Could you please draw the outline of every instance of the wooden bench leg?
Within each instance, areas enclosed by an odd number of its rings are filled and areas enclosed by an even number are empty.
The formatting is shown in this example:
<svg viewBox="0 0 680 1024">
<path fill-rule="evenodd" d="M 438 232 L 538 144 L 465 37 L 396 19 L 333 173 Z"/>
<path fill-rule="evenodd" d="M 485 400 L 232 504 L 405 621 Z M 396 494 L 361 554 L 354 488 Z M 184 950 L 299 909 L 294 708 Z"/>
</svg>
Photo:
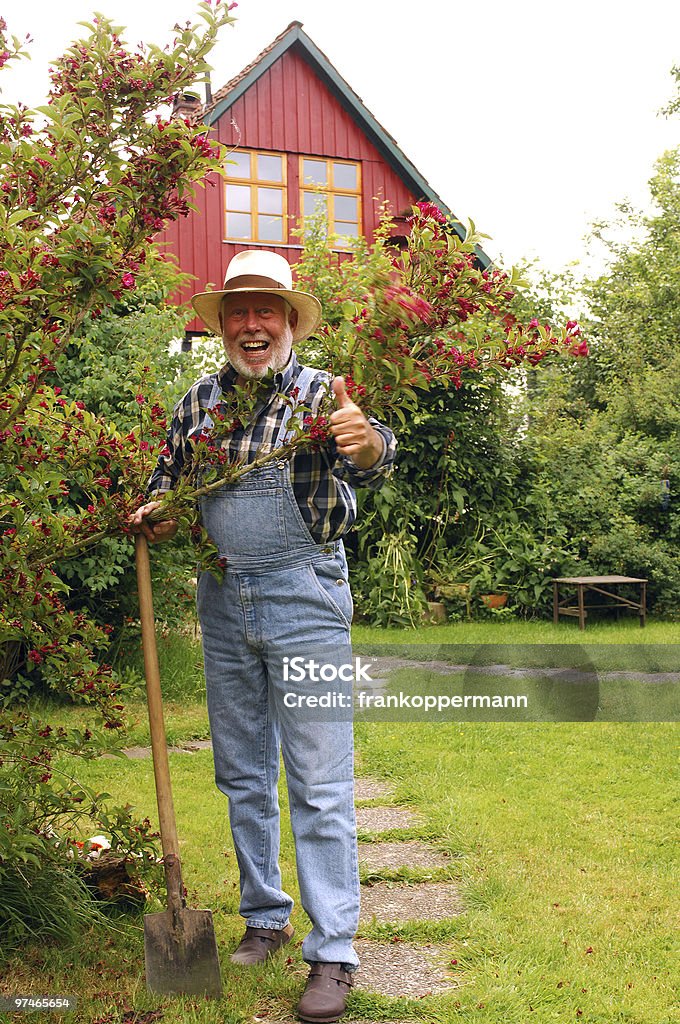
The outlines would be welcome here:
<svg viewBox="0 0 680 1024">
<path fill-rule="evenodd" d="M 580 631 L 585 629 L 585 619 L 584 596 L 584 584 L 577 584 L 578 594 L 578 604 L 579 626 Z"/>
</svg>

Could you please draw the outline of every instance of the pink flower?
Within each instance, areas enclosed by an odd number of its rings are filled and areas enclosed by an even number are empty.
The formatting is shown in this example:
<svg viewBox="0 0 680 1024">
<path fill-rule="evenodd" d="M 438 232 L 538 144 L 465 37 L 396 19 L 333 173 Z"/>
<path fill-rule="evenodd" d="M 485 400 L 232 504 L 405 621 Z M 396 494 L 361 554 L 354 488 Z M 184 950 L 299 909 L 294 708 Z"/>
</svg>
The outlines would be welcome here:
<svg viewBox="0 0 680 1024">
<path fill-rule="evenodd" d="M 322 415 L 313 416 L 308 415 L 303 418 L 303 424 L 306 429 L 311 440 L 316 441 L 324 441 L 328 439 L 330 431 L 327 418 Z"/>
<path fill-rule="evenodd" d="M 418 202 L 416 205 L 422 216 L 430 218 L 440 223 L 446 223 L 446 218 L 442 211 L 433 203 L 429 202 Z"/>
<path fill-rule="evenodd" d="M 135 286 L 135 278 L 133 274 L 128 272 L 121 277 L 121 283 L 124 288 L 130 289 Z"/>
<path fill-rule="evenodd" d="M 108 204 L 100 206 L 97 216 L 100 222 L 104 224 L 110 224 L 115 221 L 116 213 L 116 208 L 114 205 Z"/>
</svg>

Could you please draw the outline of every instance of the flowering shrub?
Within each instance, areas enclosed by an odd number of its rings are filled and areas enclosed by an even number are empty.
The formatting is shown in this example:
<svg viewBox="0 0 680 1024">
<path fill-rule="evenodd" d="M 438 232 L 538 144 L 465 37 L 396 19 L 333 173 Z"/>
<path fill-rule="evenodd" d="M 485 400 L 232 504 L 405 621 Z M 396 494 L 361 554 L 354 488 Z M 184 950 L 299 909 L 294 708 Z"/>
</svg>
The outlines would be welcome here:
<svg viewBox="0 0 680 1024">
<path fill-rule="evenodd" d="M 307 229 L 306 253 L 297 267 L 298 280 L 322 299 L 325 319 L 316 335 L 296 347 L 301 359 L 345 378 L 348 394 L 367 413 L 390 422 L 396 419 L 402 423 L 416 410 L 423 394 L 436 386 L 459 388 L 465 383 L 525 365 L 535 367 L 545 358 L 585 356 L 588 350 L 577 323 L 571 320 L 559 329 L 534 319 L 522 323 L 514 310 L 513 299 L 521 281 L 518 273 L 480 267 L 475 252 L 478 240 L 472 232 L 462 241 L 439 209 L 429 202 L 414 206 L 408 243 L 404 252 L 396 252 L 385 243 L 390 223 L 386 219 L 373 247 L 359 241 L 354 259 L 338 261 L 329 251 L 324 232 Z M 275 452 L 265 453 L 249 465 L 229 464 L 220 442 L 235 422 L 245 423 L 267 382 L 253 382 L 236 389 L 210 412 L 214 428 L 200 436 L 193 445 L 193 468 L 151 516 L 156 520 L 181 515 L 196 498 L 300 447 L 317 445 L 328 439 L 333 399 L 330 392 L 316 416 L 292 399 L 291 440 Z"/>
<path fill-rule="evenodd" d="M 358 404 L 394 425 L 401 442 L 397 473 L 379 493 L 358 492 L 361 512 L 350 538 L 356 611 L 378 624 L 420 624 L 429 569 L 447 572 L 446 561 L 453 549 L 463 560 L 478 531 L 493 523 L 501 530 L 517 501 L 516 477 L 523 472 L 501 429 L 508 400 L 502 382 L 516 383 L 546 360 L 553 363 L 587 354 L 587 346 L 574 320 L 554 327 L 554 318 L 535 318 L 536 303 L 528 294 L 519 271 L 484 270 L 475 258 L 477 239 L 472 232 L 462 241 L 439 209 L 423 202 L 414 208 L 407 247 L 400 252 L 386 244 L 370 247 L 358 239 L 351 257 L 330 255 L 323 231 L 309 231 L 298 274 L 313 286 L 322 301 L 325 327 L 321 337 L 303 344 L 302 359 L 344 373 L 350 393 Z M 405 315 L 391 316 L 395 304 Z M 380 233 L 387 240 L 389 225 Z"/>
<path fill-rule="evenodd" d="M 327 320 L 313 355 L 348 380 L 348 392 L 373 414 L 405 421 L 406 414 L 418 405 L 417 393 L 441 383 L 459 388 L 465 380 L 526 363 L 533 367 L 547 357 L 588 355 L 577 322 L 570 321 L 558 329 L 534 319 L 521 323 L 512 304 L 521 280 L 519 274 L 494 268 L 482 269 L 475 254 L 479 239 L 471 230 L 462 241 L 434 203 L 417 203 L 410 218 L 411 228 L 406 248 L 398 252 L 386 244 L 388 221 L 384 226 L 373 251 L 358 253 L 355 261 L 365 270 L 361 277 L 343 261 L 337 267 L 334 292 L 325 305 Z M 312 243 L 298 268 L 298 274 L 312 289 L 320 260 L 334 260 Z"/>
<path fill-rule="evenodd" d="M 66 848 L 37 822 L 69 820 L 69 812 L 87 806 L 92 830 L 112 831 L 112 821 L 129 849 L 149 832 L 124 810 L 116 817 L 75 785 L 61 785 L 54 773 L 55 754 L 94 756 L 102 747 L 102 737 L 119 733 L 125 722 L 119 687 L 103 657 L 108 632 L 65 605 L 67 587 L 54 565 L 66 558 L 79 558 L 127 529 L 128 516 L 142 500 L 146 479 L 163 443 L 164 411 L 154 392 L 152 367 L 131 365 L 127 384 L 139 420 L 126 432 L 93 415 L 78 394 L 64 394 L 55 383 L 55 364 L 91 320 L 157 275 L 160 259 L 152 237 L 165 222 L 187 213 L 191 185 L 221 167 L 222 154 L 202 127 L 158 115 L 159 105 L 200 76 L 219 27 L 232 21 L 226 4 L 199 3 L 203 28 L 179 27 L 173 43 L 164 49 L 141 46 L 130 53 L 116 27 L 103 17 L 54 65 L 48 103 L 34 111 L 18 106 L 0 106 L 0 265 L 0 569 L 4 598 L 0 619 L 0 666 L 16 697 L 22 681 L 39 672 L 47 686 L 90 707 L 96 726 L 83 735 L 61 731 L 5 706 L 0 711 L 0 736 L 6 748 L 0 768 L 13 782 L 0 788 L 0 815 L 7 818 L 17 798 L 27 811 L 7 832 L 9 845 L 0 849 L 0 869 L 15 851 L 32 863 Z M 415 207 L 409 245 L 403 254 L 392 253 L 379 238 L 363 271 L 350 276 L 319 336 L 308 344 L 316 363 L 346 376 L 350 392 L 368 413 L 402 418 L 417 406 L 418 393 L 438 383 L 459 387 L 466 378 L 561 352 L 579 353 L 582 344 L 572 323 L 558 333 L 536 323 L 518 324 L 509 309 L 515 278 L 476 266 L 473 236 L 460 242 L 436 207 Z M 249 416 L 259 395 L 256 381 L 211 411 L 217 428 L 196 441 L 194 471 L 165 500 L 157 518 L 176 515 L 201 536 L 194 512 L 196 498 L 253 468 L 227 462 L 219 438 Z M 314 416 L 294 398 L 293 438 L 277 457 L 325 440 L 331 401 Z M 21 56 L 20 43 L 7 40 L 5 23 L 0 20 L 0 66 Z"/>
<path fill-rule="evenodd" d="M 169 97 L 191 86 L 207 67 L 205 61 L 220 27 L 232 21 L 227 5 L 201 3 L 197 9 L 203 26 L 176 27 L 174 41 L 164 49 L 140 46 L 131 53 L 114 24 L 100 17 L 89 28 L 89 37 L 73 45 L 51 70 L 52 85 L 46 104 L 35 110 L 0 104 L 0 577 L 3 597 L 0 613 L 0 837 L 0 883 L 5 891 L 10 872 L 28 900 L 35 873 L 43 864 L 66 863 L 67 833 L 77 827 L 110 833 L 124 854 L 147 848 L 149 825 L 135 821 L 129 809 L 108 810 L 104 801 L 55 769 L 55 760 L 63 755 L 90 757 L 115 744 L 125 722 L 120 690 L 104 657 L 108 632 L 66 605 L 67 589 L 54 564 L 59 558 L 78 557 L 117 532 L 139 500 L 164 429 L 163 409 L 147 397 L 144 366 L 129 368 L 139 398 L 139 424 L 125 433 L 91 415 L 79 394 L 64 394 L 55 382 L 55 364 L 83 329 L 85 322 L 157 275 L 161 263 L 151 238 L 164 223 L 187 212 L 191 185 L 222 165 L 220 149 L 206 138 L 204 129 L 157 114 Z M 61 695 L 88 706 L 91 725 L 83 731 L 58 729 L 9 703 L 36 674 Z M 18 40 L 8 38 L 5 21 L 0 18 L 0 63 L 4 73 L 24 53 Z"/>
</svg>

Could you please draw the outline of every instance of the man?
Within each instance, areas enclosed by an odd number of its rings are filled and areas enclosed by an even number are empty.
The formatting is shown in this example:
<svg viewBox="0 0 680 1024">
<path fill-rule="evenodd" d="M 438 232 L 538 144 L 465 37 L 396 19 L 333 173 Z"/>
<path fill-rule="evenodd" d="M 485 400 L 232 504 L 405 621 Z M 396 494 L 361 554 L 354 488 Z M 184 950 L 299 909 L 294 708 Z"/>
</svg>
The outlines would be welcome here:
<svg viewBox="0 0 680 1024">
<path fill-rule="evenodd" d="M 242 964 L 261 963 L 290 940 L 292 900 L 281 888 L 277 786 L 280 748 L 285 764 L 302 904 L 313 925 L 301 948 L 311 970 L 297 1013 L 304 1021 L 335 1021 L 342 1015 L 358 960 L 352 945 L 359 915 L 359 881 L 353 797 L 353 741 L 351 720 L 312 721 L 286 705 L 281 652 L 307 650 L 326 652 L 331 663 L 338 651 L 348 651 L 352 609 L 342 537 L 356 517 L 355 486 L 379 487 L 392 467 L 396 443 L 390 429 L 365 415 L 348 397 L 342 377 L 331 381 L 337 407 L 330 417 L 331 438 L 316 451 L 300 450 L 289 460 L 271 461 L 201 500 L 202 522 L 226 564 L 223 583 L 202 572 L 197 589 L 217 787 L 228 796 L 230 823 L 240 871 L 241 911 L 247 930 L 231 961 Z M 280 397 L 287 394 L 316 413 L 331 383 L 328 373 L 299 365 L 292 344 L 311 335 L 320 322 L 321 307 L 314 295 L 293 289 L 288 261 L 272 252 L 248 250 L 235 256 L 227 269 L 223 291 L 195 294 L 192 305 L 208 327 L 222 336 L 228 363 L 222 370 L 197 382 L 177 406 L 168 435 L 168 448 L 150 479 L 149 492 L 157 496 L 171 488 L 191 460 L 191 440 L 213 425 L 207 412 L 236 386 L 253 379 L 262 380 L 263 394 L 249 423 L 232 431 L 223 442 L 231 458 L 248 461 L 285 442 L 292 407 Z M 144 519 L 159 503 L 154 500 L 139 508 L 132 521 L 153 543 L 174 535 L 176 523 L 151 524 Z"/>
</svg>

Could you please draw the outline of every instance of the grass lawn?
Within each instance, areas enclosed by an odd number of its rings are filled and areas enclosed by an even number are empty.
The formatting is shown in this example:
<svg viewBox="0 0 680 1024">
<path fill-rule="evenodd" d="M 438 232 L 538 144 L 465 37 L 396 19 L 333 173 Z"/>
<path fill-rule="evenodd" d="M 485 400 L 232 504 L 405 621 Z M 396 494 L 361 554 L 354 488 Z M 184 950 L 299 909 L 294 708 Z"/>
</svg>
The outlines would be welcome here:
<svg viewBox="0 0 680 1024">
<path fill-rule="evenodd" d="M 448 993 L 412 1002 L 352 993 L 349 1016 L 377 1021 L 401 1019 L 506 1024 L 580 1021 L 589 1024 L 669 1024 L 680 1019 L 673 995 L 679 953 L 676 914 L 678 789 L 676 728 L 666 723 L 440 723 L 404 721 L 356 724 L 358 773 L 391 781 L 395 801 L 420 812 L 423 823 L 407 835 L 427 839 L 454 856 L 444 873 L 459 883 L 466 908 L 464 915 L 442 922 L 363 926 L 362 937 L 443 944 L 460 985 Z M 241 935 L 236 865 L 227 825 L 225 799 L 214 789 L 209 751 L 170 756 L 189 905 L 214 909 L 226 996 L 219 1003 L 151 996 L 145 990 L 141 916 L 118 916 L 71 948 L 38 944 L 2 965 L 0 991 L 77 995 L 81 1006 L 70 1019 L 91 1024 L 144 1024 L 146 1012 L 161 1009 L 164 1024 L 283 1020 L 301 991 L 306 973 L 298 945 L 309 925 L 298 903 L 294 915 L 298 944 L 268 966 L 246 969 L 229 964 L 228 953 Z M 675 643 L 677 627 L 652 622 L 642 631 L 636 623 L 589 625 L 585 635 L 567 625 L 498 622 L 431 627 L 421 632 L 354 630 L 357 642 L 510 643 Z M 156 819 L 151 760 L 102 760 L 79 767 L 80 778 Z M 207 717 L 192 680 L 187 688 L 194 697 L 167 703 L 168 732 L 173 741 L 207 735 Z M 180 649 L 185 650 L 185 671 L 196 672 L 196 653 L 183 642 L 164 645 L 164 671 L 181 678 Z M 293 850 L 283 794 L 282 867 L 286 886 L 297 901 Z M 143 703 L 132 702 L 129 709 L 137 722 L 127 742 L 146 743 Z"/>
<path fill-rule="evenodd" d="M 419 629 L 377 628 L 354 624 L 352 632 L 354 641 L 358 643 L 371 642 L 409 644 L 413 643 L 438 644 L 669 644 L 680 643 L 680 623 L 648 619 L 645 628 L 640 628 L 636 616 L 627 616 L 617 620 L 606 618 L 590 621 L 584 631 L 579 630 L 577 622 L 563 620 L 555 626 L 551 620 L 519 620 L 501 617 L 485 620 L 424 626 Z"/>
</svg>

